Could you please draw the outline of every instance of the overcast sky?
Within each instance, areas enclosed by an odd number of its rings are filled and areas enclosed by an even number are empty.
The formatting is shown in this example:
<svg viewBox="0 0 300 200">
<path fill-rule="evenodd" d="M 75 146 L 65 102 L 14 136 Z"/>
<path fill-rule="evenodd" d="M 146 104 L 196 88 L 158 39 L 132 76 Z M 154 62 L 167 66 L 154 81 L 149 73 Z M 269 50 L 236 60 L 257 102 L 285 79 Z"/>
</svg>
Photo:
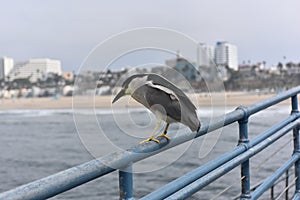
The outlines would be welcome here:
<svg viewBox="0 0 300 200">
<path fill-rule="evenodd" d="M 162 27 L 176 30 L 186 34 L 198 41 L 213 44 L 219 40 L 225 40 L 237 45 L 240 63 L 244 60 L 249 60 L 253 62 L 266 60 L 268 64 L 276 64 L 286 56 L 286 60 L 300 62 L 300 1 L 296 0 L 247 0 L 214 0 L 176 1 L 172 0 L 154 1 L 129 0 L 125 1 L 92 1 L 50 0 L 46 1 L 30 0 L 23 1 L 7 0 L 1 0 L 0 25 L 0 56 L 10 56 L 16 61 L 23 61 L 31 58 L 44 57 L 61 59 L 64 70 L 77 70 L 84 59 L 96 45 L 109 37 L 122 31 L 140 27 Z"/>
</svg>

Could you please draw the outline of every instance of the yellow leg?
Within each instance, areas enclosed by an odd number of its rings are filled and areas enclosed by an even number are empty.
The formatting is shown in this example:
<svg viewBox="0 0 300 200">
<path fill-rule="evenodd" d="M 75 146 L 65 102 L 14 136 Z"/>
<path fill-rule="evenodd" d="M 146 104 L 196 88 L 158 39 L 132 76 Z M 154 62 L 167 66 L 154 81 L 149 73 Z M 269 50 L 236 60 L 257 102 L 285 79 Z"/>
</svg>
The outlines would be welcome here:
<svg viewBox="0 0 300 200">
<path fill-rule="evenodd" d="M 153 141 L 157 143 L 159 143 L 161 142 L 157 139 L 153 137 L 155 136 L 150 136 L 150 137 L 140 142 L 140 144 L 147 143 L 145 142 Z"/>
<path fill-rule="evenodd" d="M 172 139 L 168 136 L 167 135 L 167 131 L 169 127 L 169 123 L 168 122 L 164 130 L 164 132 L 160 135 L 156 137 L 158 138 L 159 137 L 163 137 L 167 139 L 167 140 L 171 140 Z"/>
<path fill-rule="evenodd" d="M 161 126 L 162 120 L 158 120 L 158 121 L 150 137 L 145 140 L 141 141 L 140 144 L 142 144 L 146 142 L 153 141 L 157 143 L 161 142 L 157 139 L 155 138 L 154 137 L 154 136 L 157 132 L 158 130 Z"/>
</svg>

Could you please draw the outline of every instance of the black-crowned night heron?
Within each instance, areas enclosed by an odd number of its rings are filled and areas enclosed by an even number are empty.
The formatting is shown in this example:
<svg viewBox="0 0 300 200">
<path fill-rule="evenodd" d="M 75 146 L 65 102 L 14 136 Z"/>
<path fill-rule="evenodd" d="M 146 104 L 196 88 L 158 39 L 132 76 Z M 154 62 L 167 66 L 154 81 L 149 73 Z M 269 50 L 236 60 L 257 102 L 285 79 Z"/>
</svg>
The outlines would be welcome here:
<svg viewBox="0 0 300 200">
<path fill-rule="evenodd" d="M 185 93 L 173 84 L 166 79 L 161 76 L 154 74 L 137 74 L 131 76 L 122 83 L 122 88 L 112 101 L 112 103 L 116 102 L 120 98 L 125 95 L 129 95 L 137 101 L 153 112 L 158 120 L 155 128 L 153 132 L 149 138 L 141 142 L 142 143 L 149 141 L 154 141 L 159 143 L 159 140 L 154 137 L 158 129 L 160 128 L 162 121 L 166 121 L 166 126 L 163 133 L 157 137 L 164 137 L 169 140 L 171 139 L 167 135 L 167 131 L 170 123 L 179 122 L 189 127 L 193 131 L 198 131 L 200 127 L 200 122 L 197 116 L 196 112 L 196 108 L 189 98 L 185 94 Z"/>
</svg>

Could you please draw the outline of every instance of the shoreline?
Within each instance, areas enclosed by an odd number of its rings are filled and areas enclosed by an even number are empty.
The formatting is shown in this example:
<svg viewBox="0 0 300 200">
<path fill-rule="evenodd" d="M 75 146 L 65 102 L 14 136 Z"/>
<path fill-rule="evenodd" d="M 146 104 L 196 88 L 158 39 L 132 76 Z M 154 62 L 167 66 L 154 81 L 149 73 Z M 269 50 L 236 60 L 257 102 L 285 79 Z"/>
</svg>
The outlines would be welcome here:
<svg viewBox="0 0 300 200">
<path fill-rule="evenodd" d="M 247 106 L 252 104 L 269 98 L 276 95 L 274 94 L 258 94 L 238 92 L 228 92 L 224 94 L 220 93 L 204 94 L 198 94 L 190 95 L 191 100 L 194 102 L 197 107 L 206 106 L 235 106 L 237 107 L 241 105 Z M 0 110 L 31 110 L 54 109 L 73 109 L 73 97 L 62 97 L 58 99 L 55 99 L 51 97 L 47 98 L 30 98 L 8 99 L 0 99 Z M 76 105 L 76 108 L 111 108 L 112 106 L 111 102 L 113 97 L 111 96 L 96 96 L 95 98 L 87 97 L 78 97 L 74 98 L 74 105 Z M 122 99 L 114 104 L 114 107 L 124 107 L 124 105 L 128 104 L 128 106 L 136 107 L 140 107 L 141 105 L 130 98 L 122 98 Z M 286 101 L 279 103 L 282 104 L 289 104 L 291 100 L 287 99 Z"/>
</svg>

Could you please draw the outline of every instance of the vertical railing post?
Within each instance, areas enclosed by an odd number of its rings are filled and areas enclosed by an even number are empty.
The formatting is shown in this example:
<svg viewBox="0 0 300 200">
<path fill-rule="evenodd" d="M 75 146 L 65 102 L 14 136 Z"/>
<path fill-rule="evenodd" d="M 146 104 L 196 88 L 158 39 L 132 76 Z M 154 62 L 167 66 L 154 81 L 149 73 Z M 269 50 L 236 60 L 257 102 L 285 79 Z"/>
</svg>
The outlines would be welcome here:
<svg viewBox="0 0 300 200">
<path fill-rule="evenodd" d="M 250 191 L 250 166 L 249 159 L 247 160 L 241 164 L 241 194 L 240 199 L 249 199 L 251 198 Z M 239 125 L 239 145 L 243 145 L 247 147 L 245 148 L 248 148 L 249 139 L 248 138 L 248 112 L 246 107 L 241 106 L 237 108 L 240 109 L 244 112 L 244 118 L 238 121 Z"/>
<path fill-rule="evenodd" d="M 298 99 L 296 94 L 295 96 L 293 96 L 291 97 L 291 101 L 292 109 L 291 114 L 298 113 L 299 112 L 298 107 Z"/>
<path fill-rule="evenodd" d="M 275 188 L 274 184 L 271 188 L 271 194 L 270 197 L 271 195 L 271 200 L 274 200 L 274 186 Z"/>
<path fill-rule="evenodd" d="M 288 200 L 289 200 L 289 170 L 287 170 L 285 174 L 286 174 L 285 185 L 286 190 L 285 193 L 285 199 Z"/>
<path fill-rule="evenodd" d="M 294 153 L 300 153 L 300 146 L 299 129 L 299 125 L 293 129 L 294 147 Z M 295 184 L 295 194 L 300 194 L 300 177 L 299 179 L 300 171 L 300 161 L 298 160 L 295 164 L 295 177 L 297 177 Z M 297 95 L 296 95 L 292 97 L 291 100 L 292 109 L 291 114 L 294 114 L 299 112 L 298 107 L 298 102 Z"/>
<path fill-rule="evenodd" d="M 132 162 L 125 167 L 124 168 L 119 170 L 119 186 L 120 196 L 120 200 L 133 200 L 133 179 L 132 166 Z"/>
<path fill-rule="evenodd" d="M 297 126 L 297 127 L 293 129 L 294 145 L 294 153 L 300 153 L 300 149 L 299 140 L 300 142 L 299 135 L 299 126 Z M 300 177 L 299 179 L 300 171 L 300 161 L 298 160 L 295 164 L 295 177 L 297 177 L 295 184 L 296 186 L 295 193 L 299 193 L 300 195 Z"/>
</svg>

